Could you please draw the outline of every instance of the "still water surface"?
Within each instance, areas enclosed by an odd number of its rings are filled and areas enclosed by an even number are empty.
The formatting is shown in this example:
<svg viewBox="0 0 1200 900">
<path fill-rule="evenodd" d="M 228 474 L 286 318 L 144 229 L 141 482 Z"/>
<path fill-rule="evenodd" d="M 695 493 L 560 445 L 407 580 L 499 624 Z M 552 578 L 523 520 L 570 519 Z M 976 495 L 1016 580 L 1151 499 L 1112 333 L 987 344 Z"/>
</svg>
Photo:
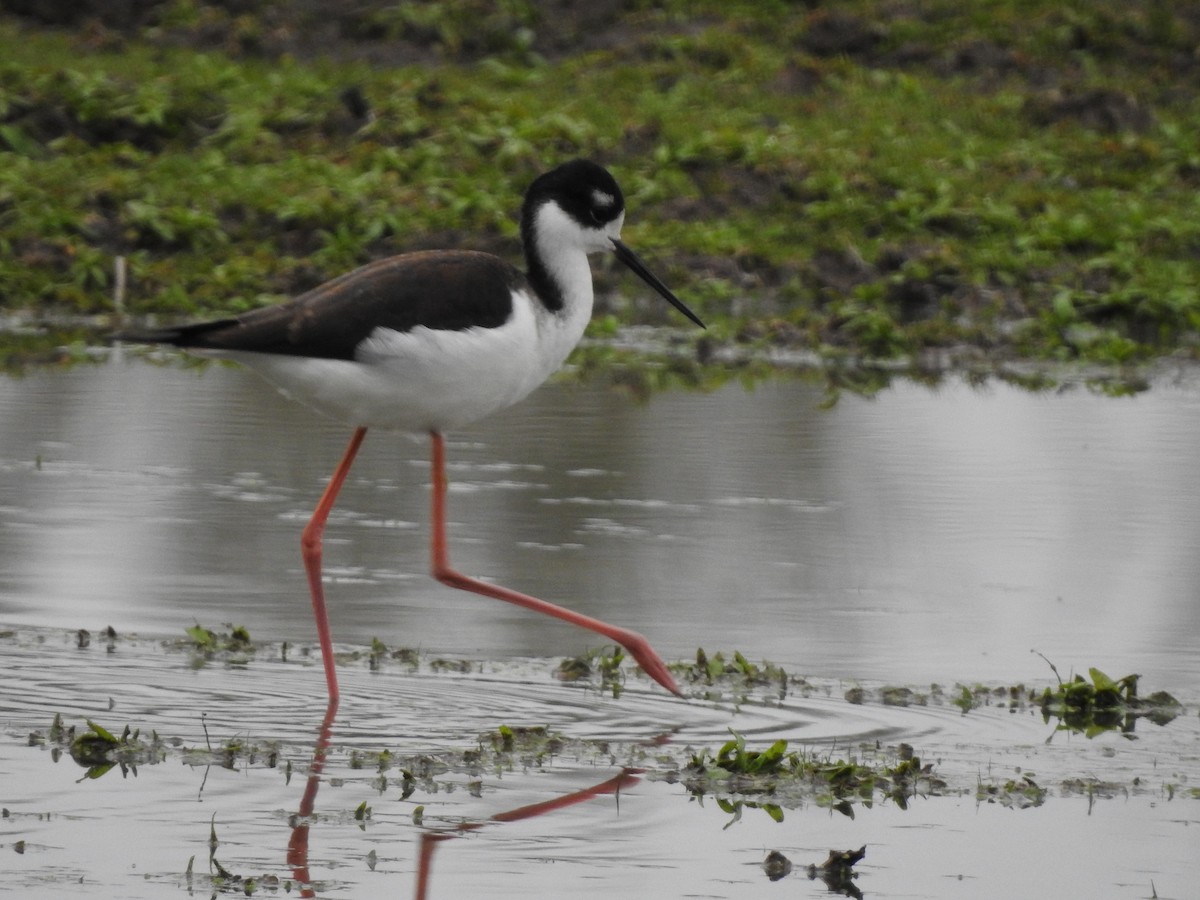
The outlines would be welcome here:
<svg viewBox="0 0 1200 900">
<path fill-rule="evenodd" d="M 1080 388 L 1037 396 L 1004 386 L 896 384 L 872 400 L 849 396 L 825 410 L 823 389 L 799 380 L 657 396 L 644 405 L 598 386 L 550 385 L 516 408 L 451 438 L 451 543 L 460 569 L 643 631 L 668 660 L 734 648 L 812 679 L 814 692 L 731 703 L 675 700 L 637 678 L 619 699 L 553 679 L 556 660 L 594 645 L 592 637 L 501 604 L 441 588 L 427 576 L 428 442 L 371 433 L 325 537 L 335 639 L 349 652 L 373 640 L 478 662 L 469 674 L 344 662 L 343 695 L 302 861 L 296 857 L 296 823 L 323 708 L 321 668 L 302 653 L 313 633 L 297 536 L 348 436 L 235 368 L 158 366 L 117 357 L 103 364 L 0 380 L 0 627 L 0 807 L 4 882 L 28 897 L 209 895 L 208 838 L 216 827 L 221 864 L 237 872 L 275 875 L 318 896 L 413 896 L 422 834 L 467 822 L 488 824 L 437 846 L 428 897 L 758 897 L 781 891 L 817 896 L 825 887 L 798 874 L 771 886 L 758 865 L 775 848 L 802 866 L 866 843 L 858 885 L 867 896 L 960 897 L 1064 896 L 1189 897 L 1200 877 L 1195 851 L 1200 781 L 1200 470 L 1200 387 L 1167 381 L 1131 400 L 1100 397 Z M 717 748 L 732 728 L 763 744 L 782 738 L 826 754 L 863 756 L 907 742 L 951 784 L 946 795 L 840 815 L 810 802 L 787 808 L 783 823 L 751 808 L 736 823 L 711 800 L 698 804 L 669 774 L 693 748 Z M 1187 704 L 1187 714 L 1166 728 L 1140 723 L 1137 737 L 1060 735 L 1032 711 L 846 704 L 852 684 L 1055 683 L 1037 648 L 1066 673 L 1096 666 L 1114 676 L 1141 672 L 1145 691 L 1168 689 Z M 192 748 L 233 738 L 277 746 L 280 760 L 211 767 L 180 759 L 82 782 L 80 768 L 26 741 L 55 715 L 154 730 Z M 431 755 L 472 745 L 500 724 L 548 726 L 587 747 L 543 765 L 471 774 L 447 770 L 403 801 L 396 783 L 354 766 L 353 752 Z M 245 665 L 203 664 L 160 643 L 193 623 L 242 625 L 273 646 Z M 1034 773 L 1053 798 L 1030 810 L 976 802 L 975 783 Z M 611 793 L 542 816 L 503 821 L 508 812 L 608 783 L 632 760 L 648 770 Z M 128 638 L 76 648 L 74 629 L 110 626 Z M 195 882 L 181 874 L 194 855 Z"/>
<path fill-rule="evenodd" d="M 1200 690 L 1200 469 L 1200 389 L 1165 385 L 1133 399 L 1109 399 L 1080 389 L 1040 396 L 997 384 L 973 389 L 955 381 L 935 390 L 900 382 L 874 399 L 845 396 L 831 409 L 822 409 L 823 389 L 798 380 L 703 394 L 669 393 L 640 406 L 610 389 L 549 385 L 524 404 L 450 438 L 451 542 L 460 569 L 643 631 L 668 659 L 721 648 L 771 660 L 801 674 L 920 683 L 949 680 L 1018 681 L 1050 672 L 1029 654 L 1036 647 L 1065 671 L 1093 666 L 1177 689 Z M 347 429 L 308 414 L 241 370 L 211 366 L 201 372 L 119 360 L 0 383 L 0 623 L 178 634 L 185 625 L 233 622 L 266 639 L 308 641 L 313 635 L 298 547 L 298 535 L 349 434 Z M 326 534 L 326 554 L 335 638 L 358 646 L 372 640 L 485 659 L 573 654 L 594 642 L 589 635 L 496 602 L 444 589 L 427 576 L 428 441 L 379 432 L 370 434 Z"/>
</svg>

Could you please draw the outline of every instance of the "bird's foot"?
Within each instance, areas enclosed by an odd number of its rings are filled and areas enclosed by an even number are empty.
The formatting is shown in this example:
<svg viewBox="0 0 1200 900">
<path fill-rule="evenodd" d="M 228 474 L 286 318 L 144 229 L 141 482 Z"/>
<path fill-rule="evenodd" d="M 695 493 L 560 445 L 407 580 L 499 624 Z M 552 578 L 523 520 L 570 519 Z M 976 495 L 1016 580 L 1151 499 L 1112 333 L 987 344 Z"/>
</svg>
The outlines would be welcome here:
<svg viewBox="0 0 1200 900">
<path fill-rule="evenodd" d="M 623 630 L 618 641 L 630 654 L 647 675 L 671 693 L 679 697 L 684 697 L 667 665 L 651 646 L 646 638 L 635 632 Z"/>
</svg>

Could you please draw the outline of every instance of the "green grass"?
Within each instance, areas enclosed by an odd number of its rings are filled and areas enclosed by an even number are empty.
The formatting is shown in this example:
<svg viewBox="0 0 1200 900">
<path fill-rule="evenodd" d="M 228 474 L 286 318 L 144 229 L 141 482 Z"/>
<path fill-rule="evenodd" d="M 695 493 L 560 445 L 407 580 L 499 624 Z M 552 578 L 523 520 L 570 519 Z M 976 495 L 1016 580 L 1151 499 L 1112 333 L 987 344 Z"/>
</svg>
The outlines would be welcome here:
<svg viewBox="0 0 1200 900">
<path fill-rule="evenodd" d="M 544 167 L 579 154 L 611 165 L 627 193 L 630 238 L 726 342 L 797 345 L 827 355 L 893 358 L 933 348 L 971 346 L 992 357 L 1132 363 L 1166 353 L 1194 355 L 1200 330 L 1200 95 L 1180 87 L 1196 77 L 1200 18 L 1153 0 L 1137 3 L 1004 0 L 978 5 L 850 1 L 831 11 L 782 2 L 640 4 L 605 25 L 615 38 L 585 51 L 551 43 L 556 25 L 537 3 L 404 3 L 367 10 L 343 25 L 344 46 L 298 56 L 270 52 L 270 23 L 255 4 L 238 18 L 194 0 L 174 0 L 155 22 L 123 31 L 57 32 L 0 16 L 0 307 L 43 314 L 111 312 L 113 258 L 127 257 L 130 275 L 126 306 L 131 313 L 187 317 L 243 310 L 293 294 L 375 257 L 419 247 L 466 243 L 519 259 L 515 215 L 524 186 Z M 351 59 L 358 40 L 413 41 L 428 57 L 408 66 L 373 66 Z M 641 294 L 606 301 L 622 321 L 671 321 Z M 372 120 L 357 119 L 340 97 L 352 85 L 370 102 Z M 603 263 L 597 277 L 606 297 L 634 288 Z M 217 50 L 185 46 L 205 28 L 225 36 Z"/>
</svg>

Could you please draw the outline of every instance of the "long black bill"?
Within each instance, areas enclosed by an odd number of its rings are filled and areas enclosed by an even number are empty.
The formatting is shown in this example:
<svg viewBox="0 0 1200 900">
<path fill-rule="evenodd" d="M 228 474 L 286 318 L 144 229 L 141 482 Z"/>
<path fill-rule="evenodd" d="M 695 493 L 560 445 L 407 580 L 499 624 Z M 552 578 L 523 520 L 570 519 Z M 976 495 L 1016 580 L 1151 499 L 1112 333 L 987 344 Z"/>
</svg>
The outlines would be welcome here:
<svg viewBox="0 0 1200 900">
<path fill-rule="evenodd" d="M 653 288 L 672 305 L 694 323 L 702 328 L 707 328 L 704 324 L 683 302 L 679 300 L 667 286 L 650 271 L 639 257 L 626 244 L 615 238 L 611 238 L 614 252 L 618 259 L 628 267 L 644 281 Z"/>
</svg>

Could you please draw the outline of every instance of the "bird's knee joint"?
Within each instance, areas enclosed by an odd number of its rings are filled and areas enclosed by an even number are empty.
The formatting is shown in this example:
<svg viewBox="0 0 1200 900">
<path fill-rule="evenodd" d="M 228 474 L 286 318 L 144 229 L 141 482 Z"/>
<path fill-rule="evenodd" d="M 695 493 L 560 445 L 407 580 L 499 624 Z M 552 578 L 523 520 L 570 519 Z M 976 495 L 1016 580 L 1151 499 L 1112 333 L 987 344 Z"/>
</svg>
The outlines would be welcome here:
<svg viewBox="0 0 1200 900">
<path fill-rule="evenodd" d="M 321 553 L 322 545 L 322 537 L 320 533 L 311 533 L 306 530 L 302 533 L 300 542 L 302 554 L 306 557 L 310 557 Z"/>
<path fill-rule="evenodd" d="M 432 577 L 440 583 L 449 587 L 456 588 L 460 588 L 464 582 L 464 576 L 448 566 L 443 566 L 435 565 L 431 570 Z"/>
</svg>

